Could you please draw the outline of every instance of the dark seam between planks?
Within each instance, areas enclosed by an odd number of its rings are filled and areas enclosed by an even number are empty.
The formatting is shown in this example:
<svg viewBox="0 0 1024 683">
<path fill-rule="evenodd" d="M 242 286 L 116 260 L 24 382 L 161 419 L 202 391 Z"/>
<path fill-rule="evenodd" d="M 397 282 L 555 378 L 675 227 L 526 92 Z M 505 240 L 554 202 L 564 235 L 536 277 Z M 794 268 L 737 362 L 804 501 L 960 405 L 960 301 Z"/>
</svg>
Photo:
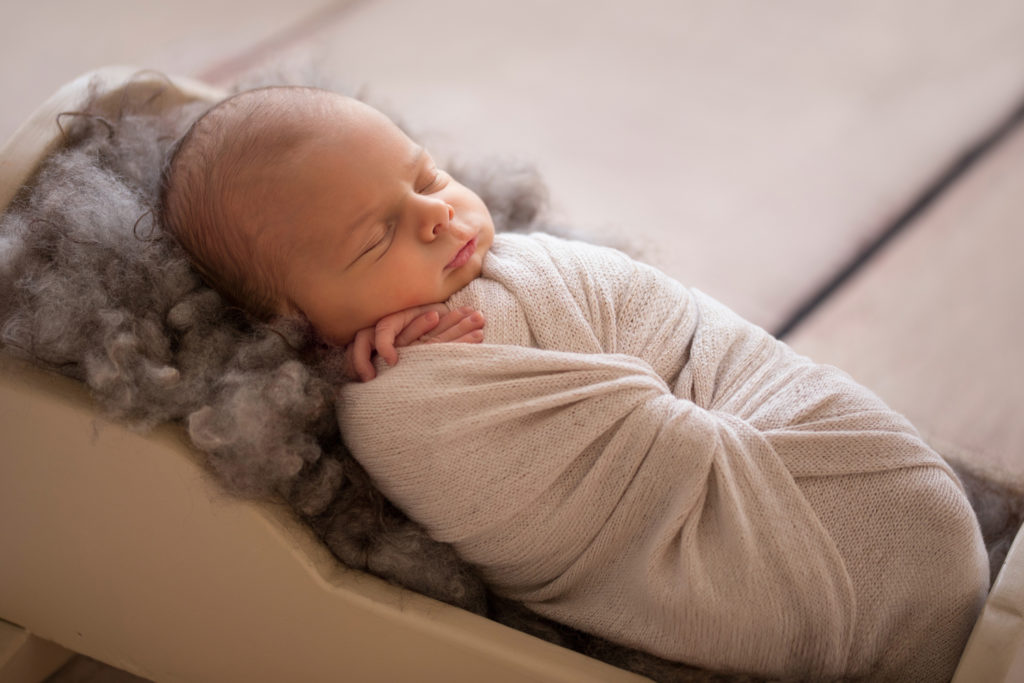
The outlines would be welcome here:
<svg viewBox="0 0 1024 683">
<path fill-rule="evenodd" d="M 927 186 L 914 202 L 869 244 L 860 251 L 829 281 L 802 303 L 788 319 L 773 333 L 778 338 L 785 338 L 861 269 L 894 237 L 911 224 L 926 210 L 952 185 L 962 177 L 993 148 L 1004 139 L 1016 128 L 1024 124 L 1024 101 L 1020 101 L 1011 114 L 989 133 L 966 149 L 937 179 Z"/>
</svg>

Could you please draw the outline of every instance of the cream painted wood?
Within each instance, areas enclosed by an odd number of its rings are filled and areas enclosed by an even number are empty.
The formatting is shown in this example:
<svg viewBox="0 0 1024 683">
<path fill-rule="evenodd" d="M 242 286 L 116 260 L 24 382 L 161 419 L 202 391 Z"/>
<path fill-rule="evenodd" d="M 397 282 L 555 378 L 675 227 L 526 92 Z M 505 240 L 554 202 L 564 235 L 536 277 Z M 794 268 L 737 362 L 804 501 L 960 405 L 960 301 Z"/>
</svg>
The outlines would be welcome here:
<svg viewBox="0 0 1024 683">
<path fill-rule="evenodd" d="M 74 653 L 65 648 L 35 636 L 19 626 L 0 619 L 0 681 L 7 683 L 37 683 L 44 680 L 68 661 Z"/>
<path fill-rule="evenodd" d="M 973 630 L 953 679 L 953 683 L 1000 682 L 1014 683 L 1024 680 L 1024 528 L 1018 534 L 1008 554 L 1004 565 L 994 584 L 978 621 Z"/>
<path fill-rule="evenodd" d="M 5 436 L 0 471 L 0 616 L 54 642 L 141 676 L 163 682 L 357 681 L 639 681 L 643 678 L 340 566 L 314 538 L 280 506 L 229 499 L 207 475 L 175 426 L 167 425 L 146 436 L 100 419 L 81 384 L 29 367 L 0 352 L 0 432 Z"/>
</svg>

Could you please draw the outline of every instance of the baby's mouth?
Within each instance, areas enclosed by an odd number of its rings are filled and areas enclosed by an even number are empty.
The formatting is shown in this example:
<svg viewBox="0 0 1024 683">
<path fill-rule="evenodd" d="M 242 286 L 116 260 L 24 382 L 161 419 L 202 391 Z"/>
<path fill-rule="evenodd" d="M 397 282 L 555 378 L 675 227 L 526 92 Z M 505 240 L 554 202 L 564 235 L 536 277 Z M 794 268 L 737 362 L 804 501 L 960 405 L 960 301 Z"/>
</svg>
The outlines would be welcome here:
<svg viewBox="0 0 1024 683">
<path fill-rule="evenodd" d="M 477 244 L 477 238 L 473 237 L 459 250 L 449 263 L 445 266 L 445 270 L 456 269 L 464 265 L 468 262 L 475 252 Z"/>
</svg>

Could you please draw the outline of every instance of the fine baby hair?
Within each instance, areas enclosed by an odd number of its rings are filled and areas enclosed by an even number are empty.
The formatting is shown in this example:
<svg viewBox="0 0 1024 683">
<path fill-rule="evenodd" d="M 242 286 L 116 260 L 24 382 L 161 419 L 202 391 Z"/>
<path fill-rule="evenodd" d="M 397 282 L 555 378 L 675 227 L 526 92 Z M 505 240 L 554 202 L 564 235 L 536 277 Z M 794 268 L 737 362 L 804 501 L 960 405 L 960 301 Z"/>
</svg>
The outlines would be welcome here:
<svg viewBox="0 0 1024 683">
<path fill-rule="evenodd" d="M 275 305 L 279 295 L 276 258 L 288 237 L 269 231 L 265 216 L 276 186 L 284 182 L 278 170 L 301 146 L 315 141 L 315 119 L 326 114 L 327 91 L 299 86 L 271 86 L 237 93 L 208 109 L 193 123 L 173 148 L 162 178 L 159 203 L 161 223 L 188 252 L 195 267 L 216 290 L 261 319 L 267 319 L 277 312 Z"/>
</svg>

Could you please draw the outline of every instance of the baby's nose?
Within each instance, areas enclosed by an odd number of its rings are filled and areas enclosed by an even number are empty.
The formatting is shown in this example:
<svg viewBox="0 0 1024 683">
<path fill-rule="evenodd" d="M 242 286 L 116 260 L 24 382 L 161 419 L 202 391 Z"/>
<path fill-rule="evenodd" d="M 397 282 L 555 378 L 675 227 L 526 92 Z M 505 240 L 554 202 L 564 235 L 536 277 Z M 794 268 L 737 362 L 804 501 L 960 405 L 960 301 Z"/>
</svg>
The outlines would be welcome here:
<svg viewBox="0 0 1024 683">
<path fill-rule="evenodd" d="M 421 228 L 424 240 L 430 241 L 451 228 L 451 222 L 454 217 L 454 209 L 451 205 L 444 201 L 443 200 L 430 200 L 432 205 L 427 208 L 422 218 Z"/>
<path fill-rule="evenodd" d="M 433 229 L 434 235 L 439 234 L 441 230 L 446 229 L 450 226 L 451 222 L 454 217 L 454 208 L 445 202 L 445 211 L 443 215 L 444 217 L 442 221 L 436 224 Z"/>
</svg>

